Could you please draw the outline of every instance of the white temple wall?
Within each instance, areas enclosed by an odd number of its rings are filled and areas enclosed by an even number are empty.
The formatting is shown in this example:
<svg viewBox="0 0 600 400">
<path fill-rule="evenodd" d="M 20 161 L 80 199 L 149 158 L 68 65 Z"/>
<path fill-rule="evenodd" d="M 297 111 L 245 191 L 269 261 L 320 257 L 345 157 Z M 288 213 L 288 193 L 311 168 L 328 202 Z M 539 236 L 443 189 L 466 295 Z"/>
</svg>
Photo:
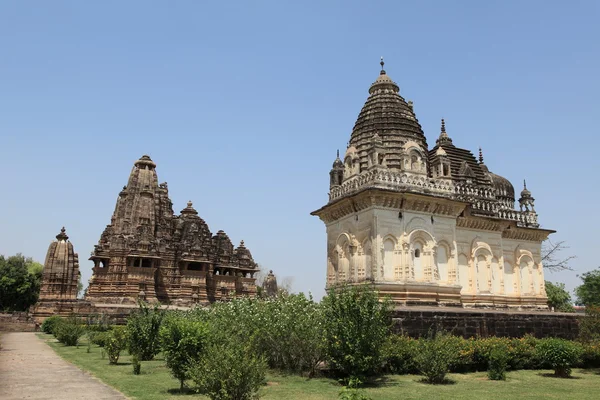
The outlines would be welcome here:
<svg viewBox="0 0 600 400">
<path fill-rule="evenodd" d="M 436 216 L 426 213 L 402 211 L 380 208 L 370 208 L 342 218 L 327 225 L 328 255 L 327 284 L 346 281 L 357 282 L 373 279 L 378 282 L 432 282 L 451 285 L 461 285 L 461 295 L 545 296 L 543 273 L 540 262 L 541 243 L 502 239 L 501 232 L 481 231 L 456 227 L 456 218 Z"/>
</svg>

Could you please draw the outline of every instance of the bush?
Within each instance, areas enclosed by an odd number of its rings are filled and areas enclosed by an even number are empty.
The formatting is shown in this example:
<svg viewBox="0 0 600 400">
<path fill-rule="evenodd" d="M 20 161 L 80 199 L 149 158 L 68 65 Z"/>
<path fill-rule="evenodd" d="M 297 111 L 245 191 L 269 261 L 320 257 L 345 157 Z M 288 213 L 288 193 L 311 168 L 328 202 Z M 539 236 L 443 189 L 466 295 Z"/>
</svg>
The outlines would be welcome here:
<svg viewBox="0 0 600 400">
<path fill-rule="evenodd" d="M 153 359 L 160 351 L 160 345 L 159 334 L 164 314 L 156 305 L 153 309 L 149 309 L 146 305 L 140 303 L 139 309 L 128 317 L 127 323 L 128 341 L 128 350 L 131 355 L 137 355 L 140 361 L 148 361 Z"/>
<path fill-rule="evenodd" d="M 437 333 L 433 338 L 419 340 L 415 360 L 417 367 L 427 383 L 437 384 L 444 383 L 446 379 L 446 375 L 449 371 L 451 366 L 457 364 L 461 361 L 460 348 L 464 343 L 461 338 L 457 338 L 445 333 Z"/>
<path fill-rule="evenodd" d="M 544 367 L 549 367 L 553 369 L 556 377 L 569 377 L 571 373 L 571 367 L 575 365 L 579 360 L 583 352 L 583 349 L 581 345 L 577 343 L 562 339 L 554 338 L 541 339 L 536 347 L 536 355 Z"/>
<path fill-rule="evenodd" d="M 581 318 L 579 322 L 579 340 L 585 343 L 594 342 L 600 342 L 600 306 L 586 306 L 585 313 L 585 317 Z"/>
<path fill-rule="evenodd" d="M 212 400 L 250 400 L 259 398 L 258 393 L 260 386 L 264 384 L 267 365 L 264 358 L 256 354 L 249 343 L 245 343 L 237 337 L 226 339 L 219 336 L 214 338 L 208 346 L 201 359 L 190 371 L 190 375 L 196 384 L 199 392 L 204 394 Z"/>
<path fill-rule="evenodd" d="M 141 365 L 139 361 L 138 356 L 134 354 L 132 357 L 132 361 L 133 373 L 135 375 L 140 375 L 141 371 Z"/>
<path fill-rule="evenodd" d="M 508 361 L 510 369 L 514 370 L 527 369 L 535 369 L 539 367 L 539 363 L 536 357 L 535 349 L 539 340 L 532 335 L 528 334 L 522 338 L 510 340 L 509 351 L 510 356 Z"/>
<path fill-rule="evenodd" d="M 208 322 L 211 327 L 244 340 L 252 342 L 253 346 L 258 353 L 264 357 L 271 368 L 297 373 L 308 372 L 312 374 L 323 357 L 322 334 L 322 315 L 320 306 L 311 297 L 307 297 L 303 294 L 280 294 L 276 298 L 255 300 L 242 298 L 225 303 L 214 304 L 208 312 L 196 311 L 196 316 Z"/>
<path fill-rule="evenodd" d="M 189 319 L 188 318 L 174 315 L 169 318 L 166 318 L 160 330 L 160 338 L 166 364 L 171 371 L 172 375 L 180 381 L 180 390 L 183 391 L 185 380 L 189 378 L 191 368 L 195 365 L 202 356 L 206 341 L 207 331 L 206 323 Z"/>
<path fill-rule="evenodd" d="M 600 368 L 600 342 L 590 342 L 583 344 L 583 353 L 581 357 L 581 363 L 584 368 Z"/>
<path fill-rule="evenodd" d="M 106 342 L 110 333 L 109 331 L 105 332 L 88 331 L 88 336 L 91 342 L 92 343 L 99 346 L 100 347 L 105 347 Z"/>
<path fill-rule="evenodd" d="M 382 348 L 382 354 L 384 361 L 385 369 L 389 372 L 395 374 L 408 374 L 416 371 L 416 366 L 414 360 L 416 353 L 417 341 L 407 336 L 391 334 L 386 340 Z"/>
<path fill-rule="evenodd" d="M 125 349 L 127 344 L 127 336 L 126 331 L 124 327 L 115 327 L 110 331 L 106 333 L 106 338 L 104 347 L 108 356 L 110 364 L 117 364 L 121 351 Z"/>
<path fill-rule="evenodd" d="M 54 329 L 57 324 L 63 319 L 59 316 L 52 316 L 45 319 L 41 326 L 41 330 L 45 333 L 50 334 L 54 334 Z"/>
<path fill-rule="evenodd" d="M 67 346 L 75 346 L 78 344 L 79 340 L 85 333 L 85 328 L 76 317 L 73 316 L 71 317 L 59 320 L 54 324 L 53 331 L 54 335 L 59 342 Z"/>
<path fill-rule="evenodd" d="M 508 366 L 509 356 L 507 347 L 503 345 L 498 345 L 491 350 L 489 357 L 488 378 L 491 380 L 506 380 L 506 371 Z"/>
<path fill-rule="evenodd" d="M 370 286 L 342 286 L 331 290 L 322 301 L 323 315 L 324 352 L 329 365 L 339 373 L 342 379 L 347 380 L 354 377 L 362 380 L 366 377 L 378 373 L 382 365 L 382 347 L 389 334 L 391 322 L 390 305 L 388 301 L 380 302 L 377 294 Z"/>
</svg>

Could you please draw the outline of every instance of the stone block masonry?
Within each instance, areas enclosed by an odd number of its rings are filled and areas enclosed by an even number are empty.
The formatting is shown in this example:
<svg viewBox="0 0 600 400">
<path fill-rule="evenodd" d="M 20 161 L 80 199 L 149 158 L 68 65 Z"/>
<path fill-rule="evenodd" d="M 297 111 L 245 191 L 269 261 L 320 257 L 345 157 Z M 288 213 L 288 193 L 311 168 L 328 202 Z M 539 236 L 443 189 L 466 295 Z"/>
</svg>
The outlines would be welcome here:
<svg viewBox="0 0 600 400">
<path fill-rule="evenodd" d="M 396 309 L 393 314 L 393 328 L 395 333 L 416 337 L 427 336 L 430 332 L 441 331 L 446 331 L 465 338 L 498 336 L 499 337 L 521 337 L 527 334 L 531 334 L 538 338 L 551 337 L 557 337 L 567 339 L 576 339 L 579 331 L 579 319 L 584 318 L 582 315 L 573 313 L 501 311 L 495 310 L 454 309 L 434 307 L 409 307 Z"/>
</svg>

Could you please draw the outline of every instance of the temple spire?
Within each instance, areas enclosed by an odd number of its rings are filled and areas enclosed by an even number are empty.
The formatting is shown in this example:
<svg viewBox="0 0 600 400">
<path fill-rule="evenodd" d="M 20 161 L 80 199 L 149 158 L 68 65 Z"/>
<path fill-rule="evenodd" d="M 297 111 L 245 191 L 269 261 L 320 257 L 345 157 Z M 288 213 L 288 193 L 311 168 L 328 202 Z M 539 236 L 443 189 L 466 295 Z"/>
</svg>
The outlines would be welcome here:
<svg viewBox="0 0 600 400">
<path fill-rule="evenodd" d="M 452 141 L 449 137 L 446 131 L 445 122 L 445 121 L 442 117 L 441 122 L 441 129 L 439 137 L 435 142 L 439 144 L 445 142 L 452 142 Z"/>
<path fill-rule="evenodd" d="M 383 56 L 382 56 L 380 60 L 381 70 L 380 74 L 382 75 L 386 74 L 385 70 L 384 69 L 384 64 L 385 64 Z"/>
<path fill-rule="evenodd" d="M 482 149 L 483 148 L 479 147 L 479 163 L 482 164 L 484 163 L 483 152 L 482 154 Z"/>
</svg>

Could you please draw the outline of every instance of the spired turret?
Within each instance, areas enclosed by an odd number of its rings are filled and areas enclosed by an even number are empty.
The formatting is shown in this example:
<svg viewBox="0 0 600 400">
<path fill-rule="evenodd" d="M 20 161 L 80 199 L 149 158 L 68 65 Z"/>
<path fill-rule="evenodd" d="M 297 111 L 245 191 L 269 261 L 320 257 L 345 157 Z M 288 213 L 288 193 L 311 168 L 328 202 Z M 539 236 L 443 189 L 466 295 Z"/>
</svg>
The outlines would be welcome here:
<svg viewBox="0 0 600 400">
<path fill-rule="evenodd" d="M 47 252 L 42 275 L 42 282 L 38 301 L 33 310 L 34 316 L 37 320 L 42 320 L 46 317 L 56 314 L 68 314 L 67 310 L 72 310 L 73 304 L 77 301 L 78 287 L 80 276 L 78 254 L 74 252 L 73 244 L 69 241 L 64 226 L 54 240 L 50 245 Z"/>
</svg>

